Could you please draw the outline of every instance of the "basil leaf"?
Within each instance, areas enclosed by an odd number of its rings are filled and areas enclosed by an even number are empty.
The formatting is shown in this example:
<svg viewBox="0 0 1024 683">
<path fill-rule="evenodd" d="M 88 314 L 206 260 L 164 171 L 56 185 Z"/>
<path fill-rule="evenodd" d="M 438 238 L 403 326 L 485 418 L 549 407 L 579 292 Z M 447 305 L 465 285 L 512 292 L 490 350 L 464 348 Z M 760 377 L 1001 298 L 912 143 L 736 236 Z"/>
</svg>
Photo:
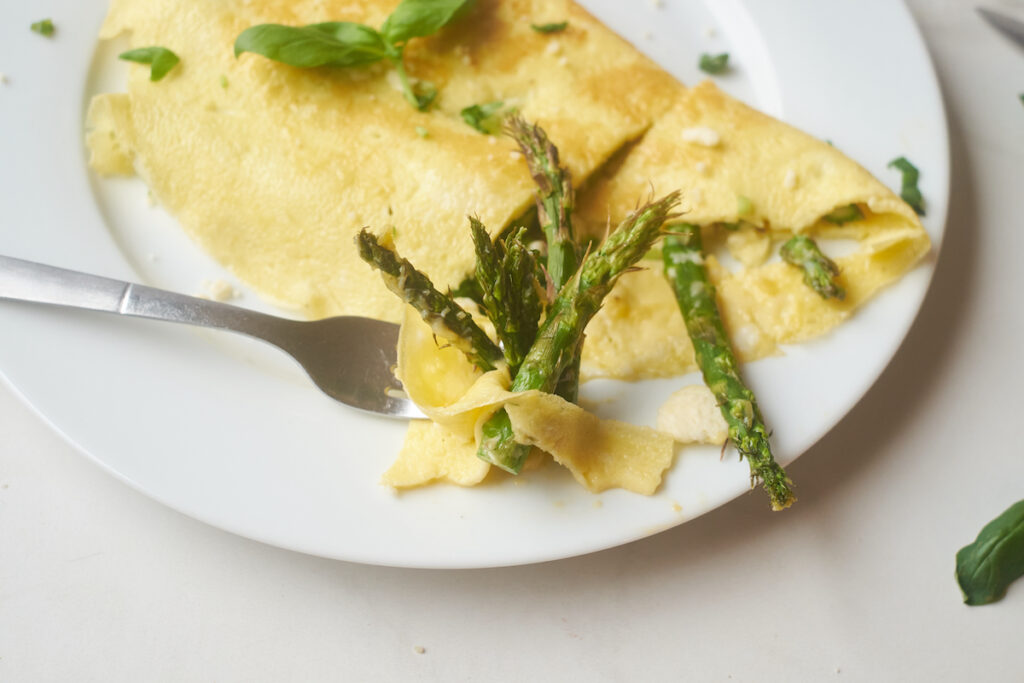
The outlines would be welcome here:
<svg viewBox="0 0 1024 683">
<path fill-rule="evenodd" d="M 841 207 L 828 214 L 823 217 L 826 221 L 839 225 L 861 219 L 865 216 L 857 204 L 851 204 L 844 207 Z"/>
<path fill-rule="evenodd" d="M 700 70 L 713 75 L 718 75 L 726 72 L 729 68 L 728 63 L 729 57 L 729 53 L 722 53 L 718 55 L 711 55 L 707 53 L 703 53 L 700 58 L 699 63 Z"/>
<path fill-rule="evenodd" d="M 1000 600 L 1012 582 L 1024 575 L 1024 501 L 1019 501 L 983 528 L 974 543 L 964 547 L 956 555 L 956 577 L 964 595 L 964 602 L 968 605 L 982 605 Z"/>
<path fill-rule="evenodd" d="M 412 38 L 432 35 L 458 17 L 462 11 L 472 4 L 473 0 L 403 0 L 381 26 L 381 33 L 390 44 L 404 43 Z"/>
<path fill-rule="evenodd" d="M 546 34 L 562 32 L 568 27 L 568 21 L 564 21 L 559 23 L 550 23 L 539 25 L 531 23 L 531 28 L 538 33 Z"/>
<path fill-rule="evenodd" d="M 926 214 L 923 207 L 923 197 L 918 187 L 919 171 L 915 166 L 904 157 L 899 157 L 888 164 L 888 168 L 894 168 L 902 172 L 902 179 L 901 196 L 904 201 L 912 207 L 917 214 L 922 216 Z"/>
<path fill-rule="evenodd" d="M 503 118 L 502 113 L 504 105 L 503 101 L 495 101 L 487 103 L 473 105 L 460 110 L 461 117 L 466 123 L 483 134 L 492 135 L 500 130 Z"/>
<path fill-rule="evenodd" d="M 30 24 L 30 29 L 35 32 L 46 37 L 51 37 L 55 32 L 55 27 L 51 19 L 47 18 Z"/>
<path fill-rule="evenodd" d="M 251 52 L 288 65 L 303 68 L 326 66 L 346 67 L 368 64 L 389 56 L 389 50 L 381 35 L 372 28 L 352 22 L 328 22 L 299 27 L 270 24 L 252 26 L 241 33 L 236 40 L 234 50 L 236 57 L 246 52 Z"/>
<path fill-rule="evenodd" d="M 158 46 L 152 46 L 131 50 L 120 54 L 118 58 L 122 60 L 151 65 L 150 76 L 150 81 L 159 81 L 173 68 L 179 63 L 180 59 L 175 53 L 166 48 Z"/>
</svg>

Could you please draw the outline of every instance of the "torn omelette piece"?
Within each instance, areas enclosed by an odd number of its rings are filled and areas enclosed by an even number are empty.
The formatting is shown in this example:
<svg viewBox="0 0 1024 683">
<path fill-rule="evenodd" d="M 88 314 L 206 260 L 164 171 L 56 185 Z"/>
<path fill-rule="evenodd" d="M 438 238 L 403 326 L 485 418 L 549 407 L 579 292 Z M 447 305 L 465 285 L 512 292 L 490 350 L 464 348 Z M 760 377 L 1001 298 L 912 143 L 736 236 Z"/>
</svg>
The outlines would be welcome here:
<svg viewBox="0 0 1024 683">
<path fill-rule="evenodd" d="M 384 483 L 397 488 L 408 488 L 439 480 L 467 486 L 481 482 L 490 466 L 475 455 L 480 426 L 502 406 L 508 412 L 517 441 L 541 449 L 567 469 L 580 484 L 595 493 L 616 487 L 647 495 L 654 494 L 673 459 L 675 450 L 674 439 L 653 429 L 612 420 L 602 420 L 555 395 L 536 391 L 508 392 L 509 378 L 505 369 L 482 374 L 456 349 L 439 345 L 429 325 L 410 306 L 404 318 L 399 339 L 398 375 L 410 397 L 433 422 L 412 424 L 398 458 L 382 479 Z"/>
</svg>

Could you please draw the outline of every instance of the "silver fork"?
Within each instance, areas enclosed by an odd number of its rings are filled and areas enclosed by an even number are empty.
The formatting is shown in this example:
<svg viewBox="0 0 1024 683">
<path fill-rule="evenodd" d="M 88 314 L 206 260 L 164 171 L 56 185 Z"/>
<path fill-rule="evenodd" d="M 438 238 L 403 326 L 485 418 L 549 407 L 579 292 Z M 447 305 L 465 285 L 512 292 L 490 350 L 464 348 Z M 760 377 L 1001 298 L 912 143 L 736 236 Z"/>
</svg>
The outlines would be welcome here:
<svg viewBox="0 0 1024 683">
<path fill-rule="evenodd" d="M 295 321 L 265 314 L 222 303 L 183 295 L 142 285 L 82 273 L 0 255 L 0 299 L 5 299 L 64 306 L 195 325 L 241 333 L 267 342 L 283 350 L 297 360 L 317 386 L 330 397 L 356 409 L 396 418 L 423 418 L 423 414 L 401 391 L 401 385 L 391 372 L 396 362 L 398 325 L 367 318 L 344 316 L 312 321 Z"/>
</svg>

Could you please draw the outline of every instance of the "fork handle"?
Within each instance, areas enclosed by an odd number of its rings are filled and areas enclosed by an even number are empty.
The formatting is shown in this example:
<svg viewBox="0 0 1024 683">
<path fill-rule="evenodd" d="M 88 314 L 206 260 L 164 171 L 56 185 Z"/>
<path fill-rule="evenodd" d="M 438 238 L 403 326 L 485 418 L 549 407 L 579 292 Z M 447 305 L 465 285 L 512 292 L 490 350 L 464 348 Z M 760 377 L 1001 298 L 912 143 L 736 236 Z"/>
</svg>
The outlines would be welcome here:
<svg viewBox="0 0 1024 683">
<path fill-rule="evenodd" d="M 71 307 L 202 326 L 239 332 L 278 344 L 278 330 L 290 321 L 283 319 L 225 304 L 140 285 L 4 256 L 0 256 L 0 299 L 7 299 Z"/>
</svg>

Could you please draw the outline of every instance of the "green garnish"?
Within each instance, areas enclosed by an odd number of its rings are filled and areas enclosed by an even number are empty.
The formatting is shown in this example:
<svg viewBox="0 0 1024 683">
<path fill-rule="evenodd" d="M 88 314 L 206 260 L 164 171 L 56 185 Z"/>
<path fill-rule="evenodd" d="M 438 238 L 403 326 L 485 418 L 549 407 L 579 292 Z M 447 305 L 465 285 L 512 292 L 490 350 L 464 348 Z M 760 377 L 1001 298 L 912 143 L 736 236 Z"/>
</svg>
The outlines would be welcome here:
<svg viewBox="0 0 1024 683">
<path fill-rule="evenodd" d="M 742 195 L 737 195 L 737 216 L 749 216 L 753 211 L 753 205 L 751 200 L 747 197 Z"/>
<path fill-rule="evenodd" d="M 838 284 L 836 279 L 840 272 L 836 263 L 823 254 L 817 244 L 809 237 L 805 235 L 796 235 L 783 244 L 780 251 L 781 258 L 786 262 L 802 270 L 804 283 L 824 299 L 834 298 L 840 300 L 845 299 L 845 291 Z"/>
<path fill-rule="evenodd" d="M 568 21 L 564 21 L 559 23 L 549 23 L 540 25 L 531 23 L 531 28 L 538 33 L 547 34 L 563 32 L 568 26 Z"/>
<path fill-rule="evenodd" d="M 229 85 L 228 79 L 225 75 L 221 75 L 219 78 L 219 83 L 222 89 L 227 89 Z"/>
<path fill-rule="evenodd" d="M 857 204 L 852 204 L 839 208 L 824 216 L 823 219 L 834 224 L 840 225 L 864 218 L 864 214 Z"/>
<path fill-rule="evenodd" d="M 899 157 L 888 164 L 888 168 L 894 168 L 898 170 L 902 173 L 902 179 L 901 196 L 903 200 L 912 207 L 917 214 L 922 216 L 926 214 L 923 207 L 923 197 L 918 187 L 919 171 L 915 166 L 904 157 Z"/>
<path fill-rule="evenodd" d="M 416 126 L 415 130 L 418 136 L 422 138 L 427 138 L 429 135 L 429 130 L 422 126 Z"/>
<path fill-rule="evenodd" d="M 500 100 L 487 103 L 472 105 L 461 110 L 460 114 L 465 123 L 483 134 L 492 135 L 500 131 L 504 116 L 504 103 Z"/>
<path fill-rule="evenodd" d="M 179 63 L 180 59 L 175 53 L 166 48 L 158 46 L 152 46 L 131 50 L 120 54 L 118 58 L 122 60 L 151 65 L 150 76 L 150 81 L 160 81 L 172 69 Z"/>
<path fill-rule="evenodd" d="M 791 481 L 782 467 L 774 460 L 769 441 L 769 435 L 753 393 L 744 383 L 718 308 L 715 288 L 710 279 L 706 268 L 700 227 L 692 224 L 675 224 L 667 228 L 668 234 L 662 245 L 662 254 L 666 277 L 672 287 L 694 349 L 695 358 L 708 388 L 714 395 L 723 417 L 728 425 L 729 439 L 748 463 L 752 485 L 759 480 L 768 493 L 773 511 L 785 509 L 795 501 Z"/>
<path fill-rule="evenodd" d="M 31 24 L 29 29 L 45 37 L 51 37 L 55 32 L 55 26 L 50 18 L 46 18 Z"/>
<path fill-rule="evenodd" d="M 328 22 L 299 27 L 270 24 L 252 26 L 241 33 L 236 40 L 234 50 L 236 58 L 246 52 L 256 53 L 273 60 L 299 68 L 361 66 L 387 59 L 396 68 L 406 100 L 421 112 L 429 109 L 437 94 L 436 88 L 428 82 L 414 80 L 407 74 L 404 63 L 404 50 L 409 40 L 434 34 L 459 17 L 474 0 L 402 0 L 378 31 L 368 26 L 350 22 Z"/>
<path fill-rule="evenodd" d="M 964 602 L 968 605 L 983 605 L 1000 600 L 1012 582 L 1024 575 L 1024 501 L 1019 501 L 983 528 L 974 542 L 960 550 L 956 556 L 956 577 L 964 596 Z"/>
<path fill-rule="evenodd" d="M 723 53 L 716 55 L 712 55 L 707 53 L 703 53 L 700 58 L 699 63 L 699 68 L 706 73 L 713 75 L 719 75 L 728 71 L 729 67 L 728 63 L 729 57 L 729 53 Z"/>
</svg>

